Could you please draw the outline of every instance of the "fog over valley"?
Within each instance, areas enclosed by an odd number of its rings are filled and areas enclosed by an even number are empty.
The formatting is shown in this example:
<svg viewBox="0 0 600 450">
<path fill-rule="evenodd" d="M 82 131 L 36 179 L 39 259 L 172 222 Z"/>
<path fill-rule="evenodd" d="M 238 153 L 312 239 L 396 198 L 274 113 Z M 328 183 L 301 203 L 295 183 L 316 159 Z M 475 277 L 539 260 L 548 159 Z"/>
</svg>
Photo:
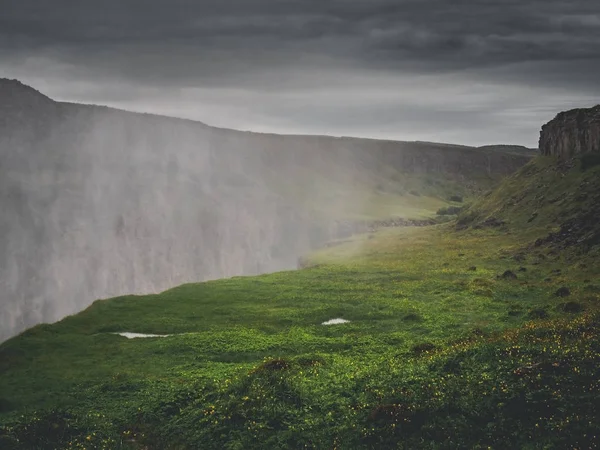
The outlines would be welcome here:
<svg viewBox="0 0 600 450">
<path fill-rule="evenodd" d="M 103 107 L 57 102 L 15 80 L 0 80 L 0 256 L 1 301 L 0 336 L 2 340 L 36 323 L 55 321 L 84 308 L 97 299 L 128 294 L 155 293 L 183 283 L 296 268 L 299 256 L 331 239 L 342 236 L 354 222 L 386 217 L 419 216 L 418 210 L 406 206 L 419 200 L 406 181 L 417 174 L 434 174 L 465 189 L 479 189 L 469 174 L 485 172 L 490 181 L 497 175 L 509 173 L 529 159 L 525 156 L 460 146 L 309 136 L 278 136 L 213 128 L 198 122 L 126 112 Z"/>
</svg>

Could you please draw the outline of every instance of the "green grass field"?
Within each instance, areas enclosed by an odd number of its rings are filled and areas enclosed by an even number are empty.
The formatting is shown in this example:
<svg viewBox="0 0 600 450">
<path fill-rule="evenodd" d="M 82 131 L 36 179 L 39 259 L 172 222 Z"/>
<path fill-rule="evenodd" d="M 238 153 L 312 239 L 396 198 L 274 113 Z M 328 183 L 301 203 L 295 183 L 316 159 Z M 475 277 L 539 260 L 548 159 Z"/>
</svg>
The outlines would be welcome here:
<svg viewBox="0 0 600 450">
<path fill-rule="evenodd" d="M 81 313 L 55 324 L 38 326 L 0 345 L 0 449 L 82 448 L 129 449 L 373 448 L 428 449 L 465 448 L 486 449 L 597 448 L 600 440 L 599 322 L 600 282 L 597 246 L 583 251 L 577 246 L 562 249 L 533 243 L 557 228 L 555 202 L 537 205 L 540 220 L 529 222 L 502 204 L 500 194 L 548 174 L 548 161 L 539 159 L 508 180 L 462 215 L 464 223 L 475 224 L 493 216 L 505 220 L 504 226 L 457 229 L 454 222 L 423 228 L 396 228 L 358 236 L 308 256 L 306 269 L 253 277 L 242 277 L 181 286 L 157 295 L 121 297 L 97 302 Z M 581 187 L 580 179 L 600 180 L 599 173 L 571 168 L 564 188 L 568 194 Z M 170 335 L 166 337 L 127 339 L 113 333 L 130 332 Z M 527 202 L 548 188 L 532 182 L 521 202 Z M 326 327 L 320 323 L 340 317 L 350 322 Z"/>
</svg>

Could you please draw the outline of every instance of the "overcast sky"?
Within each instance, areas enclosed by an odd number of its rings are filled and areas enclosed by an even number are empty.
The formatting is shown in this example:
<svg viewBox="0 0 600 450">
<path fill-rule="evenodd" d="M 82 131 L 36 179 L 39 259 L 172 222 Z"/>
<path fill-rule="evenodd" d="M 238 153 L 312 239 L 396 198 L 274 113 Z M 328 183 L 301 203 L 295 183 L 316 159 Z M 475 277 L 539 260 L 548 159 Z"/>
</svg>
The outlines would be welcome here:
<svg viewBox="0 0 600 450">
<path fill-rule="evenodd" d="M 441 141 L 465 144 L 512 143 L 536 147 L 541 125 L 563 109 L 600 104 L 600 2 L 591 0 L 131 0 L 0 0 L 0 77 L 17 78 L 58 100 L 103 104 L 115 107 L 196 119 L 212 125 L 266 132 L 360 136 L 392 139 Z"/>
</svg>

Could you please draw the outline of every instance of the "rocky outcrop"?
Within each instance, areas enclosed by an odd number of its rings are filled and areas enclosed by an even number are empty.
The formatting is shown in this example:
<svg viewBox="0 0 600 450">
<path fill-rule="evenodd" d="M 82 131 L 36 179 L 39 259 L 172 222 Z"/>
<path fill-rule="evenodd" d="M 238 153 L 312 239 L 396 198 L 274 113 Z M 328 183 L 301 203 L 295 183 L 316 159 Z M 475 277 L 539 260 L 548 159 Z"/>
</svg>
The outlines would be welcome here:
<svg viewBox="0 0 600 450">
<path fill-rule="evenodd" d="M 554 156 L 564 159 L 587 153 L 600 153 L 600 104 L 594 107 L 586 109 L 576 109 L 559 113 L 554 119 L 543 126 L 540 134 L 539 145 L 539 150 L 543 155 Z"/>
</svg>

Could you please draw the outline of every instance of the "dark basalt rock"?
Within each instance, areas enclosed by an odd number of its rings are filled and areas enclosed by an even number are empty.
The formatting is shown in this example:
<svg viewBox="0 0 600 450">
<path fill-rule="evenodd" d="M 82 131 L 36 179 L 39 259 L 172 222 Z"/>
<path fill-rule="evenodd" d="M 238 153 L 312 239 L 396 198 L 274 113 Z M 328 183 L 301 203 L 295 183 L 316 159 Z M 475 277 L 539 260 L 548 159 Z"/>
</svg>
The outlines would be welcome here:
<svg viewBox="0 0 600 450">
<path fill-rule="evenodd" d="M 597 224 L 600 223 L 600 209 L 595 209 L 590 211 L 584 211 L 576 217 L 561 224 L 559 231 L 550 233 L 545 237 L 537 239 L 534 243 L 534 247 L 539 247 L 548 245 L 554 248 L 553 254 L 558 254 L 558 250 L 564 249 L 570 247 L 577 246 L 586 251 L 590 249 L 594 246 L 600 244 L 600 231 Z M 600 195 L 597 199 L 600 201 Z"/>
<path fill-rule="evenodd" d="M 589 153 L 600 153 L 600 104 L 592 108 L 582 109 L 576 109 L 559 113 L 554 119 L 543 126 L 540 133 L 539 144 L 539 150 L 544 155 L 551 156 L 555 156 L 563 160 L 571 158 L 574 156 Z"/>
</svg>

